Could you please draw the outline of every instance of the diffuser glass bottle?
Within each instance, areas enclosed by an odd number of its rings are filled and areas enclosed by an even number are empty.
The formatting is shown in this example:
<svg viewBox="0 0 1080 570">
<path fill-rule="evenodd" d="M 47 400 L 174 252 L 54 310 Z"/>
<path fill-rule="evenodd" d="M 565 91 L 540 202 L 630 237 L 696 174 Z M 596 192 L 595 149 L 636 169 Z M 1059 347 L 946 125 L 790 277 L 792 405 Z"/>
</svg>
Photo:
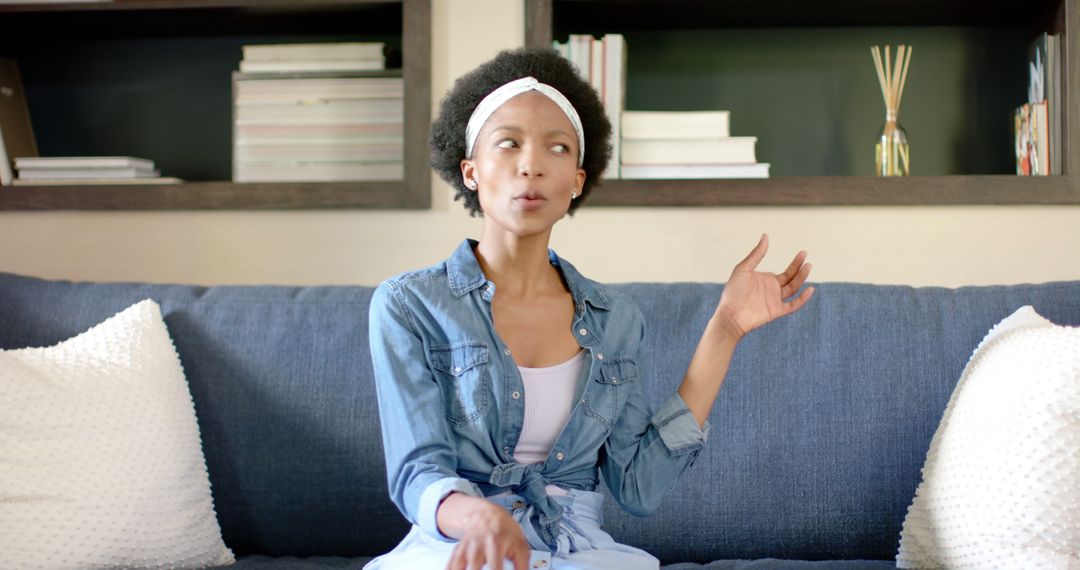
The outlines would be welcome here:
<svg viewBox="0 0 1080 570">
<path fill-rule="evenodd" d="M 903 176 L 910 176 L 910 160 L 908 140 L 906 132 L 898 122 L 897 117 L 898 113 L 890 110 L 886 114 L 886 120 L 879 133 L 875 148 L 875 174 L 882 177 Z"/>
<path fill-rule="evenodd" d="M 871 50 L 886 109 L 885 123 L 880 130 L 875 145 L 875 174 L 882 177 L 905 176 L 910 175 L 910 152 L 907 133 L 898 123 L 898 116 L 912 51 L 911 46 L 900 45 L 894 62 L 890 56 L 890 46 L 885 46 L 883 59 L 878 46 L 873 46 Z"/>
</svg>

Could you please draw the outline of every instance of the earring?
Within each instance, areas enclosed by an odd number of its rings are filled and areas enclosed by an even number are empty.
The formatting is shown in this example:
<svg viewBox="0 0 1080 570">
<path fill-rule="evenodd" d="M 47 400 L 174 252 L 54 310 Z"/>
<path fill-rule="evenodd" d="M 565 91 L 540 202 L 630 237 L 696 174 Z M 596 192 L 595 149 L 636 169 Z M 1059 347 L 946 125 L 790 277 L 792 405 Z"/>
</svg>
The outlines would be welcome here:
<svg viewBox="0 0 1080 570">
<path fill-rule="evenodd" d="M 578 195 L 577 193 L 572 191 L 571 194 L 571 198 L 572 200 L 576 199 Z"/>
<path fill-rule="evenodd" d="M 476 190 L 477 186 L 477 184 L 476 180 L 469 180 L 467 184 L 468 187 L 473 190 Z"/>
</svg>

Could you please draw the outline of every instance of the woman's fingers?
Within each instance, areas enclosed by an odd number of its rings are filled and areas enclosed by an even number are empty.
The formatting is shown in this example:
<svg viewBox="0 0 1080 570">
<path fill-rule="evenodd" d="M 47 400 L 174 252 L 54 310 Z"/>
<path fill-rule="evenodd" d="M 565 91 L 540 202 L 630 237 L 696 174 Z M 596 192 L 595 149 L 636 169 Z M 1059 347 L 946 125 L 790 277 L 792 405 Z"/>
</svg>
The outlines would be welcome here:
<svg viewBox="0 0 1080 570">
<path fill-rule="evenodd" d="M 790 282 L 797 275 L 807 256 L 807 252 L 805 250 L 798 253 L 783 273 L 776 276 L 782 286 Z"/>
<path fill-rule="evenodd" d="M 464 550 L 461 543 L 459 542 L 452 551 L 451 556 L 446 567 L 446 570 L 463 570 L 465 566 Z"/>
<path fill-rule="evenodd" d="M 781 282 L 781 298 L 786 299 L 796 294 L 806 281 L 812 269 L 812 264 L 808 263 L 803 263 L 794 276 L 788 279 L 786 283 Z"/>
<path fill-rule="evenodd" d="M 768 248 L 768 238 L 767 234 L 762 234 L 762 236 L 757 244 L 744 259 L 735 266 L 735 271 L 751 271 L 755 270 L 762 260 L 767 252 Z"/>
<path fill-rule="evenodd" d="M 790 314 L 802 308 L 805 304 L 812 296 L 815 290 L 812 286 L 805 290 L 796 298 L 784 304 L 784 315 Z"/>
<path fill-rule="evenodd" d="M 485 552 L 486 554 L 486 562 L 488 563 L 488 567 L 494 570 L 501 570 L 504 565 L 503 562 L 505 559 L 505 553 L 501 552 L 494 537 L 489 537 L 487 541 Z"/>
<path fill-rule="evenodd" d="M 528 570 L 530 555 L 530 549 L 524 546 L 515 549 L 512 559 L 515 570 Z"/>
</svg>

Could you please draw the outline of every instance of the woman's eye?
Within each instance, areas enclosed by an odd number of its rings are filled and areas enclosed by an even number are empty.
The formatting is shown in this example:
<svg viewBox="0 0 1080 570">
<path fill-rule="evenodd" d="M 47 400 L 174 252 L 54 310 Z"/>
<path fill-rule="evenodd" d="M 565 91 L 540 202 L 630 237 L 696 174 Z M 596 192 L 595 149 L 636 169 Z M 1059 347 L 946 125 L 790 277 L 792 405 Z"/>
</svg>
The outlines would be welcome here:
<svg viewBox="0 0 1080 570">
<path fill-rule="evenodd" d="M 510 139 L 505 139 L 498 142 L 497 145 L 500 148 L 511 148 L 516 146 L 516 142 Z"/>
<path fill-rule="evenodd" d="M 562 144 L 557 144 L 552 147 L 552 148 L 558 152 L 563 153 L 568 153 L 570 150 L 568 145 Z"/>
</svg>

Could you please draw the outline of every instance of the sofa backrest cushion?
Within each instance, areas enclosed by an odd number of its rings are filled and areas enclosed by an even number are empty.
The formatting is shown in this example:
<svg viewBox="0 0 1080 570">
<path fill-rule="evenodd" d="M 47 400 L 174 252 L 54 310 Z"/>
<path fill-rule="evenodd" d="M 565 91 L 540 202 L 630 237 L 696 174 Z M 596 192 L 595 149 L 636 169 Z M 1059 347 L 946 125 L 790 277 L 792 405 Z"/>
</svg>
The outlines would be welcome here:
<svg viewBox="0 0 1080 570">
<path fill-rule="evenodd" d="M 810 559 L 833 558 L 892 559 L 929 443 L 964 363 L 990 326 L 1026 303 L 1057 324 L 1080 324 L 1080 282 L 947 289 L 824 283 L 803 311 L 754 332 L 742 341 L 712 414 L 710 443 L 655 514 L 639 520 L 607 501 L 604 526 L 618 540 L 642 547 L 666 562 L 766 557 Z M 367 312 L 371 287 L 198 286 L 51 281 L 0 273 L 0 348 L 49 345 L 80 332 L 144 297 L 158 301 L 190 383 L 224 540 L 238 554 L 368 556 L 388 551 L 409 528 L 388 497 L 367 337 Z M 699 336 L 721 293 L 720 284 L 616 284 L 614 288 L 638 301 L 649 325 L 644 390 L 655 405 L 678 387 Z"/>
<path fill-rule="evenodd" d="M 237 554 L 362 556 L 392 548 L 409 527 L 389 500 L 367 337 L 367 309 L 372 291 L 370 287 L 196 286 L 48 281 L 0 274 L 0 348 L 50 345 L 79 332 L 139 300 L 149 298 L 158 302 L 179 355 L 194 399 L 216 507 L 225 543 Z"/>
<path fill-rule="evenodd" d="M 897 551 L 902 523 L 912 500 L 931 439 L 966 361 L 990 327 L 1027 303 L 1056 324 L 1080 324 L 1080 281 L 1031 285 L 944 288 L 832 283 L 816 284 L 815 296 L 800 312 L 750 333 L 737 347 L 731 367 L 711 415 L 711 439 L 683 480 L 651 517 L 640 520 L 619 511 L 609 499 L 605 506 L 605 526 L 614 536 L 653 553 L 664 561 L 774 558 L 814 559 L 893 559 Z M 645 366 L 649 399 L 658 403 L 680 384 L 696 342 L 719 298 L 722 286 L 709 284 L 629 284 L 620 288 L 636 300 L 650 325 L 648 348 L 653 357 Z"/>
</svg>

